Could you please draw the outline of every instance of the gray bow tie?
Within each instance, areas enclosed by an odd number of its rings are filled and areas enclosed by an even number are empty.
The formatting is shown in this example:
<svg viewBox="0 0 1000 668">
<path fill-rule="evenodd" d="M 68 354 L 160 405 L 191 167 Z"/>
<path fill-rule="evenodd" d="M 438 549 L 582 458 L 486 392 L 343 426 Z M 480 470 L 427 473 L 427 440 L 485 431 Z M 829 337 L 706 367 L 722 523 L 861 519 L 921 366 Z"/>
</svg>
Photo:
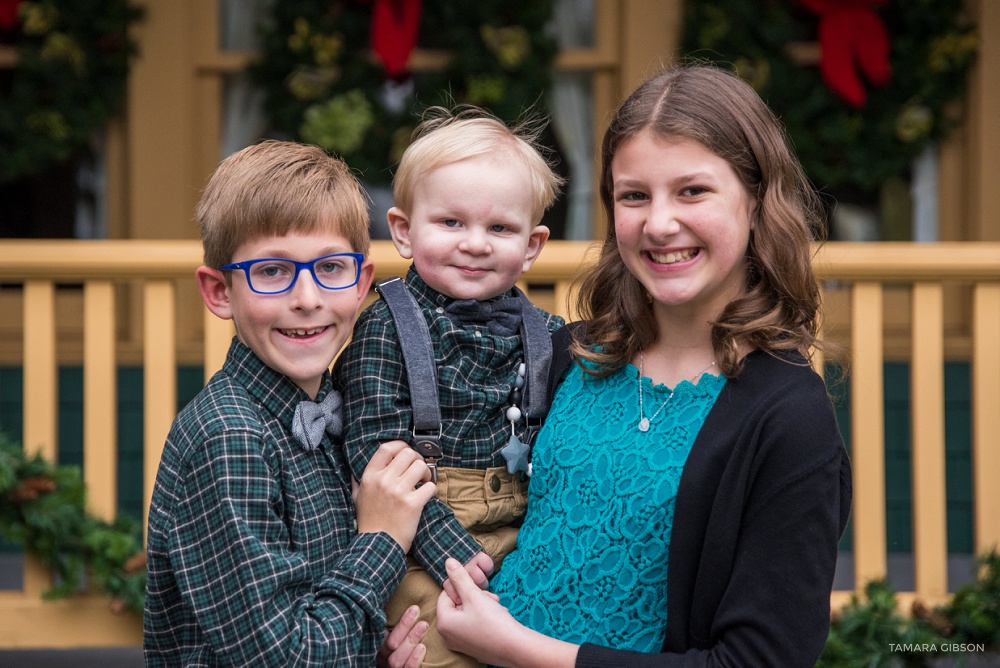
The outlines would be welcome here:
<svg viewBox="0 0 1000 668">
<path fill-rule="evenodd" d="M 322 440 L 324 432 L 334 436 L 340 436 L 342 429 L 342 421 L 341 412 L 342 402 L 341 395 L 336 391 L 330 391 L 323 401 L 319 403 L 307 400 L 303 401 L 296 407 L 292 423 L 292 435 L 306 451 L 312 451 L 318 447 Z"/>
</svg>

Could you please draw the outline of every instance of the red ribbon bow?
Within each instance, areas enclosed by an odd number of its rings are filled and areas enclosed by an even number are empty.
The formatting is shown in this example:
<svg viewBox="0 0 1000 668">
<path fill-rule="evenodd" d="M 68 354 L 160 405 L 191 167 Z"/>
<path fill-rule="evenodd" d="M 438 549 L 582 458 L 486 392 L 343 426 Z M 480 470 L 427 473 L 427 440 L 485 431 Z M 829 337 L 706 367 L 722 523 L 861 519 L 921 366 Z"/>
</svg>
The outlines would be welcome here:
<svg viewBox="0 0 1000 668">
<path fill-rule="evenodd" d="M 374 0 L 371 39 L 372 48 L 381 60 L 385 68 L 387 77 L 394 79 L 402 78 L 406 72 L 406 67 L 410 54 L 416 46 L 420 26 L 421 6 L 420 0 Z"/>
<path fill-rule="evenodd" d="M 821 48 L 820 71 L 826 83 L 835 94 L 850 105 L 860 108 L 866 103 L 866 91 L 861 79 L 861 73 L 869 83 L 876 86 L 883 86 L 889 83 L 892 73 L 888 59 L 890 44 L 884 24 L 873 8 L 886 4 L 886 0 L 798 0 L 800 4 L 819 15 L 819 39 Z"/>
<path fill-rule="evenodd" d="M 18 9 L 21 0 L 0 0 L 0 31 L 7 31 L 12 29 L 17 25 Z"/>
</svg>

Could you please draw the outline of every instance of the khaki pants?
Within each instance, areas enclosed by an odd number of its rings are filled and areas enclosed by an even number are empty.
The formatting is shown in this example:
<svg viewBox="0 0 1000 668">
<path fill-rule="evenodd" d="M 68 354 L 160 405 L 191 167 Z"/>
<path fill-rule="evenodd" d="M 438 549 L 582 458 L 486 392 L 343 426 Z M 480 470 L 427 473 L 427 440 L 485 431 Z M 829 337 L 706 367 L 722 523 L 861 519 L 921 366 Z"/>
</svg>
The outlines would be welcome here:
<svg viewBox="0 0 1000 668">
<path fill-rule="evenodd" d="M 504 467 L 493 467 L 484 470 L 449 468 L 438 469 L 437 497 L 452 509 L 457 519 L 481 545 L 483 549 L 494 561 L 494 570 L 499 568 L 504 557 L 516 547 L 517 529 L 509 524 L 524 515 L 526 507 L 527 480 L 519 473 L 512 476 Z M 416 603 L 420 608 L 420 619 L 427 620 L 430 626 L 423 639 L 427 652 L 422 665 L 426 668 L 471 668 L 483 665 L 466 655 L 449 650 L 436 629 L 436 605 L 441 589 L 430 575 L 409 557 L 409 568 L 400 585 L 386 606 L 387 622 L 390 627 L 394 627 L 408 607 Z"/>
</svg>

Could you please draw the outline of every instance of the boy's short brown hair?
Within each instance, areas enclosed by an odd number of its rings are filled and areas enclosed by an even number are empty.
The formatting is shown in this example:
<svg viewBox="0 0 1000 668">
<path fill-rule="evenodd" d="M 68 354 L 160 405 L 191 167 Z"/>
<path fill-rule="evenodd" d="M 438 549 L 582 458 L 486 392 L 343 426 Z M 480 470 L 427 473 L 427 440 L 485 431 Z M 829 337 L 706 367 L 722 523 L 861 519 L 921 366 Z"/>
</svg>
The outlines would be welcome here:
<svg viewBox="0 0 1000 668">
<path fill-rule="evenodd" d="M 356 252 L 368 254 L 370 242 L 367 199 L 357 179 L 343 161 L 330 155 L 317 146 L 278 140 L 265 140 L 241 150 L 223 160 L 207 184 L 195 212 L 201 231 L 205 266 L 217 268 L 232 261 L 234 252 L 241 244 L 258 238 L 329 230 L 345 237 Z"/>
</svg>

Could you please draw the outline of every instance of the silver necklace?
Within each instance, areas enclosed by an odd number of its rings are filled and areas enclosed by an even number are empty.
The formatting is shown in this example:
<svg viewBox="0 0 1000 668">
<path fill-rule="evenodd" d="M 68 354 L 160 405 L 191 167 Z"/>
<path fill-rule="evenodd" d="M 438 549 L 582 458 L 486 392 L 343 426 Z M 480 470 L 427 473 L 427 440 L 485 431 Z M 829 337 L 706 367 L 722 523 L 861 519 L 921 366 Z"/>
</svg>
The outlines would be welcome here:
<svg viewBox="0 0 1000 668">
<path fill-rule="evenodd" d="M 644 352 L 640 349 L 640 363 L 637 376 L 639 409 L 640 418 L 637 425 L 638 430 L 642 432 L 648 432 L 651 423 L 667 405 L 673 397 L 676 390 L 676 386 L 671 390 L 667 398 L 659 407 L 651 417 L 647 418 L 644 413 L 642 381 L 641 383 L 644 361 Z M 697 379 L 711 368 L 717 364 L 714 359 L 709 365 L 691 377 L 690 382 L 694 383 Z"/>
</svg>

